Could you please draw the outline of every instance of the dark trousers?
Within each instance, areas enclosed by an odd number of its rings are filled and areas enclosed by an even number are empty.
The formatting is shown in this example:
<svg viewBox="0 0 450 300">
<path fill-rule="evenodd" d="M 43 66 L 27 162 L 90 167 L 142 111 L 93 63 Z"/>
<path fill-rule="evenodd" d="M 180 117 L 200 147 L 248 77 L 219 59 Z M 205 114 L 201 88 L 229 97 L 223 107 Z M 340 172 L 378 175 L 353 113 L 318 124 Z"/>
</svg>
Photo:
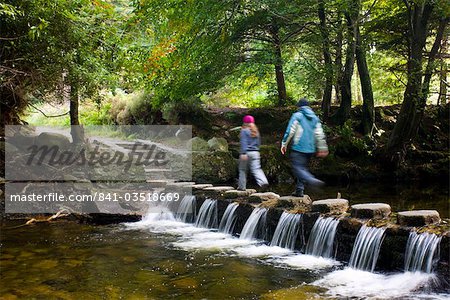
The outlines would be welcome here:
<svg viewBox="0 0 450 300">
<path fill-rule="evenodd" d="M 313 185 L 317 184 L 322 182 L 316 178 L 309 172 L 308 167 L 310 160 L 314 153 L 304 153 L 292 150 L 290 154 L 291 161 L 292 165 L 292 169 L 295 177 L 296 177 L 296 192 L 303 192 L 305 183 Z"/>
</svg>

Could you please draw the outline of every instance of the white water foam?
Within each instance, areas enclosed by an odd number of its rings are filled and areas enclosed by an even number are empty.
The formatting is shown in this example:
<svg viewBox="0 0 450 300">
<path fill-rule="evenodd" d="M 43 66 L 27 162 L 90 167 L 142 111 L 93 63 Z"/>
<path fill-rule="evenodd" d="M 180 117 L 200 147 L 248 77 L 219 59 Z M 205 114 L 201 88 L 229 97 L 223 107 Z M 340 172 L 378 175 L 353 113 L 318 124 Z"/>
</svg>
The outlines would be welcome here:
<svg viewBox="0 0 450 300">
<path fill-rule="evenodd" d="M 292 255 L 280 258 L 273 260 L 274 263 L 281 264 L 288 267 L 296 269 L 318 270 L 332 267 L 340 264 L 339 262 L 332 259 L 304 254 L 295 254 L 297 255 Z"/>
<path fill-rule="evenodd" d="M 418 272 L 408 272 L 390 275 L 378 274 L 346 267 L 345 269 L 332 272 L 327 275 L 323 278 L 312 283 L 314 285 L 327 288 L 327 294 L 334 297 L 354 297 L 368 299 L 383 299 L 405 297 L 410 297 L 412 293 L 423 287 L 427 286 L 431 282 L 437 279 L 435 275 Z"/>
<path fill-rule="evenodd" d="M 256 241 L 238 239 L 228 234 L 216 232 L 204 232 L 202 233 L 195 234 L 185 240 L 172 243 L 173 246 L 186 250 L 198 249 L 209 250 L 226 250 L 238 247 L 243 246 L 249 245 L 258 242 Z"/>
<path fill-rule="evenodd" d="M 232 250 L 239 256 L 244 257 L 261 257 L 276 256 L 280 256 L 289 254 L 293 253 L 292 251 L 286 248 L 278 247 L 279 246 L 257 245 L 252 245 L 250 246 L 237 248 Z"/>
</svg>

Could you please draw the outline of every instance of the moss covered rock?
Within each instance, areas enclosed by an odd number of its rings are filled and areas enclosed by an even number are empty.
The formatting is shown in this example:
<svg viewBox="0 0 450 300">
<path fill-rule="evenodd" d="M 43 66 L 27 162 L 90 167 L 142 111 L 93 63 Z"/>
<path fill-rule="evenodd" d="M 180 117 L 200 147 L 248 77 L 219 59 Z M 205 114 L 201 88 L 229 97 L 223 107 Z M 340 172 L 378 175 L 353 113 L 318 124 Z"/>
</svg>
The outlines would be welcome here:
<svg viewBox="0 0 450 300">
<path fill-rule="evenodd" d="M 187 146 L 189 148 L 193 151 L 208 151 L 209 149 L 209 147 L 208 142 L 203 139 L 199 137 L 194 137 L 188 141 Z"/>
<path fill-rule="evenodd" d="M 230 181 L 233 178 L 237 177 L 237 161 L 233 158 L 229 152 L 193 152 L 192 157 L 192 177 L 193 181 L 200 183 L 221 183 Z"/>
<path fill-rule="evenodd" d="M 43 132 L 36 138 L 35 143 L 38 147 L 46 146 L 50 148 L 51 147 L 56 146 L 60 149 L 66 149 L 70 146 L 70 142 L 69 138 L 62 134 L 49 132 Z"/>
<path fill-rule="evenodd" d="M 207 141 L 207 145 L 208 144 L 210 150 L 215 151 L 219 151 L 228 152 L 228 144 L 226 139 L 224 138 L 220 138 L 214 137 Z"/>
</svg>

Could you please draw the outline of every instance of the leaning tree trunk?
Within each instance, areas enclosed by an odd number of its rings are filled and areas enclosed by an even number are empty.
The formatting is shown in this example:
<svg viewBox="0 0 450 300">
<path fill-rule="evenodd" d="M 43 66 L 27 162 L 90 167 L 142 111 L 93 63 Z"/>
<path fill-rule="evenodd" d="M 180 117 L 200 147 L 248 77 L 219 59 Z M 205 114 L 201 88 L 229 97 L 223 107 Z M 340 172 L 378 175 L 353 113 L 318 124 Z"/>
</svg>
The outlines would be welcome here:
<svg viewBox="0 0 450 300">
<path fill-rule="evenodd" d="M 427 99 L 428 99 L 430 85 L 431 79 L 435 69 L 434 65 L 434 61 L 439 51 L 445 30 L 448 23 L 448 19 L 442 19 L 439 23 L 436 35 L 435 40 L 429 54 L 428 59 L 427 65 L 425 69 L 424 75 L 421 92 L 419 100 L 419 108 L 413 123 L 411 126 L 413 127 L 412 138 L 413 140 L 417 135 L 417 134 L 421 121 L 423 117 Z"/>
<path fill-rule="evenodd" d="M 361 38 L 359 27 L 359 22 L 354 26 L 356 26 L 356 59 L 358 71 L 360 78 L 363 99 L 362 114 L 362 119 L 363 131 L 365 135 L 371 136 L 374 125 L 375 118 L 374 103 L 372 87 L 370 75 L 366 59 L 366 52 L 362 43 Z"/>
<path fill-rule="evenodd" d="M 350 116 L 352 100 L 351 84 L 351 80 L 354 72 L 355 56 L 356 45 L 355 40 L 355 18 L 348 13 L 346 13 L 347 25 L 347 41 L 346 58 L 343 72 L 342 76 L 341 95 L 341 101 L 340 106 L 338 110 L 334 116 L 334 120 L 339 124 L 344 124 L 346 120 L 348 120 Z"/>
<path fill-rule="evenodd" d="M 397 164 L 402 162 L 406 153 L 406 147 L 408 143 L 411 143 L 416 136 L 424 111 L 429 91 L 429 82 L 431 78 L 431 73 L 429 68 L 434 59 L 432 52 L 437 52 L 438 48 L 434 50 L 436 43 L 439 38 L 439 30 L 431 52 L 430 51 L 429 61 L 423 82 L 422 77 L 424 73 L 422 68 L 423 52 L 428 34 L 428 24 L 434 5 L 431 1 L 426 1 L 420 4 L 410 4 L 414 6 L 409 8 L 409 26 L 408 30 L 409 44 L 409 51 L 407 77 L 407 84 L 404 94 L 404 98 L 398 119 L 390 137 L 387 147 L 388 154 L 395 160 Z"/>
<path fill-rule="evenodd" d="M 279 28 L 274 24 L 271 28 L 271 32 L 272 38 L 274 42 L 274 49 L 275 59 L 274 63 L 275 69 L 276 80 L 278 96 L 278 106 L 283 106 L 286 104 L 287 96 L 286 88 L 283 69 L 283 64 L 281 48 L 281 42 L 279 36 Z"/>
<path fill-rule="evenodd" d="M 333 70 L 332 61 L 329 44 L 329 36 L 328 31 L 326 27 L 326 20 L 325 7 L 324 0 L 319 0 L 318 14 L 320 22 L 320 28 L 322 39 L 323 54 L 325 67 L 325 84 L 321 107 L 323 112 L 323 117 L 325 120 L 329 117 L 331 106 L 332 89 L 333 79 Z"/>
</svg>

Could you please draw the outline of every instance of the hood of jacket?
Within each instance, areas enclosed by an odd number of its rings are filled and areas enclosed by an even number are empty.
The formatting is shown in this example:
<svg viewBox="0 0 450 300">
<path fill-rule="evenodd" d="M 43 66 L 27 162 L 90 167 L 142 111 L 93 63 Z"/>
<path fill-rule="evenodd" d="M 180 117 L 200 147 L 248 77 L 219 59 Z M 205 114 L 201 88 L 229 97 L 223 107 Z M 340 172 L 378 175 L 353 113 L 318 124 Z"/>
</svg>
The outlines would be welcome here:
<svg viewBox="0 0 450 300">
<path fill-rule="evenodd" d="M 311 120 L 317 118 L 316 114 L 315 114 L 311 108 L 307 106 L 304 106 L 299 109 L 299 110 L 307 119 Z"/>
</svg>

